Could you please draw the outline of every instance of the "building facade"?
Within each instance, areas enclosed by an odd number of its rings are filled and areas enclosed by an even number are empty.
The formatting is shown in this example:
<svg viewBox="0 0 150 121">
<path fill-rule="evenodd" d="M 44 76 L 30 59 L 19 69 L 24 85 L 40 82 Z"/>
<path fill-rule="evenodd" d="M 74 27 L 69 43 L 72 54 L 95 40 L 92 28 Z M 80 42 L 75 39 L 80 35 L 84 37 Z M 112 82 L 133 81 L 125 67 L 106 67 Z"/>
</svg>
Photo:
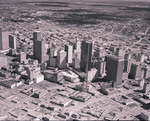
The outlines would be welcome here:
<svg viewBox="0 0 150 121">
<path fill-rule="evenodd" d="M 0 50 L 7 50 L 9 47 L 9 41 L 8 37 L 9 33 L 7 32 L 2 32 L 2 29 L 0 27 Z"/>
<path fill-rule="evenodd" d="M 121 84 L 122 83 L 122 79 L 124 64 L 124 59 L 117 56 L 108 56 L 107 59 L 107 67 L 106 76 L 108 81 L 112 81 L 117 85 Z"/>
<path fill-rule="evenodd" d="M 80 67 L 83 72 L 90 71 L 91 69 L 91 64 L 92 50 L 92 42 L 90 42 L 82 41 L 81 48 L 81 63 Z"/>
</svg>

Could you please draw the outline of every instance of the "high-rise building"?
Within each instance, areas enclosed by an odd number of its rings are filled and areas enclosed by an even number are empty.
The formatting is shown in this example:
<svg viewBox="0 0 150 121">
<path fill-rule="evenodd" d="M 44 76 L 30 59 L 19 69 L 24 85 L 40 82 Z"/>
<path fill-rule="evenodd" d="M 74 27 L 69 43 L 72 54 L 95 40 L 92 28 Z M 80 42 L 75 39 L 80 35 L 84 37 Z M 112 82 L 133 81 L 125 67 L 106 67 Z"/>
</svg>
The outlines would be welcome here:
<svg viewBox="0 0 150 121">
<path fill-rule="evenodd" d="M 58 52 L 57 57 L 57 66 L 59 69 L 63 69 L 67 67 L 66 62 L 67 53 L 63 50 L 62 50 Z"/>
<path fill-rule="evenodd" d="M 137 63 L 132 63 L 130 71 L 129 76 L 131 79 L 137 79 L 139 77 L 140 71 L 140 65 Z"/>
<path fill-rule="evenodd" d="M 37 31 L 33 32 L 33 53 L 35 58 L 35 53 L 38 48 L 35 46 L 35 44 L 37 40 L 40 41 L 42 40 L 42 35 L 40 31 Z"/>
<path fill-rule="evenodd" d="M 2 32 L 2 29 L 0 27 L 0 50 L 7 50 L 9 47 L 9 41 L 8 37 L 9 33 L 7 32 Z"/>
<path fill-rule="evenodd" d="M 127 53 L 124 55 L 124 59 L 127 60 L 131 59 L 131 54 Z"/>
<path fill-rule="evenodd" d="M 98 76 L 101 76 L 102 78 L 103 74 L 104 76 L 106 72 L 105 68 L 106 70 L 106 62 L 102 60 L 98 60 L 95 64 L 95 66 L 98 71 Z"/>
<path fill-rule="evenodd" d="M 80 67 L 80 58 L 79 60 L 78 56 L 75 56 L 73 60 L 73 67 L 77 69 L 81 68 Z"/>
<path fill-rule="evenodd" d="M 131 55 L 127 53 L 124 55 L 125 62 L 124 60 L 124 71 L 125 73 L 129 73 L 131 68 L 132 61 L 131 60 Z"/>
<path fill-rule="evenodd" d="M 46 61 L 47 59 L 46 54 L 46 50 L 44 44 L 45 44 L 44 40 L 41 41 L 37 40 L 36 42 L 35 40 L 34 47 L 35 48 L 34 51 L 35 49 L 34 58 L 36 59 L 40 62 L 38 63 L 42 63 Z"/>
<path fill-rule="evenodd" d="M 81 52 L 81 41 L 77 40 L 76 43 L 76 48 L 77 52 Z"/>
<path fill-rule="evenodd" d="M 82 41 L 81 48 L 81 65 L 80 66 L 82 67 L 80 67 L 82 71 L 87 72 L 85 71 L 90 71 L 91 69 L 91 64 L 92 50 L 92 42 Z"/>
<path fill-rule="evenodd" d="M 40 31 L 36 31 L 34 32 L 33 33 L 33 44 L 34 58 L 38 60 L 40 62 L 38 63 L 43 63 L 48 59 L 47 52 L 47 46 L 45 46 L 46 43 L 45 42 L 42 38 L 41 32 Z"/>
<path fill-rule="evenodd" d="M 132 63 L 131 68 L 129 75 L 130 78 L 133 79 L 137 80 L 142 79 L 144 79 L 144 73 L 145 75 L 144 69 L 140 67 L 140 63 Z"/>
<path fill-rule="evenodd" d="M 143 68 L 144 72 L 144 78 L 146 79 L 150 77 L 150 67 L 148 66 L 147 66 Z"/>
<path fill-rule="evenodd" d="M 145 57 L 144 59 L 145 56 L 142 54 L 140 53 L 139 52 L 136 60 L 140 62 L 144 62 Z"/>
<path fill-rule="evenodd" d="M 113 56 L 108 56 L 107 59 L 107 66 L 106 77 L 108 81 L 112 81 L 117 85 L 121 84 L 122 82 L 123 69 L 124 65 L 124 59 L 121 57 L 117 57 L 119 56 L 111 55 Z"/>
<path fill-rule="evenodd" d="M 95 52 L 94 51 L 94 55 L 96 58 L 105 57 L 106 53 L 107 52 L 103 49 L 97 48 Z"/>
<path fill-rule="evenodd" d="M 55 49 L 52 47 L 50 49 L 50 54 L 49 52 L 50 58 L 54 57 L 54 53 Z"/>
<path fill-rule="evenodd" d="M 65 45 L 65 51 L 67 54 L 67 63 L 70 64 L 72 63 L 73 55 L 73 46 L 71 45 Z"/>
<path fill-rule="evenodd" d="M 143 88 L 143 92 L 145 93 L 149 93 L 150 91 L 150 83 L 149 82 L 145 82 Z"/>
<path fill-rule="evenodd" d="M 16 37 L 15 36 L 10 34 L 9 37 L 9 47 L 13 49 L 16 49 Z"/>
<path fill-rule="evenodd" d="M 56 67 L 57 63 L 57 57 L 55 56 L 51 57 L 50 56 L 49 65 L 51 67 Z"/>
<path fill-rule="evenodd" d="M 132 63 L 130 59 L 129 60 L 125 60 L 124 63 L 124 72 L 129 73 L 131 68 L 131 65 Z"/>
</svg>

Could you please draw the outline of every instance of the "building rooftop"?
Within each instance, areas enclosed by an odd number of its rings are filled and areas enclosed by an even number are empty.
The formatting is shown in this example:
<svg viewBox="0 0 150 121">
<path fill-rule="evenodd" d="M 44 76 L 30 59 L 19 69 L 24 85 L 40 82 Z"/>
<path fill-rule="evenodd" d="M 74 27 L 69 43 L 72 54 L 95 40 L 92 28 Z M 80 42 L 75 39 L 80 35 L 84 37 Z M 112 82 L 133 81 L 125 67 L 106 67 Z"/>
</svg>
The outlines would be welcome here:
<svg viewBox="0 0 150 121">
<path fill-rule="evenodd" d="M 117 61 L 124 61 L 124 58 L 120 57 L 121 56 L 112 55 L 108 55 L 107 57 Z"/>
</svg>

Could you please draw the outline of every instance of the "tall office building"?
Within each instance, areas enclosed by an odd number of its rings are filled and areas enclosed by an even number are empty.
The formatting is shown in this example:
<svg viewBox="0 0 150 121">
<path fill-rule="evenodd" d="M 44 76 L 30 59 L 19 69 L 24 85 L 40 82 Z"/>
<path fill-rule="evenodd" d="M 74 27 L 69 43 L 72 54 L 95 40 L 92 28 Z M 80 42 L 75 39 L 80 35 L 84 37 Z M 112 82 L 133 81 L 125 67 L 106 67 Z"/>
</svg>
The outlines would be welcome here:
<svg viewBox="0 0 150 121">
<path fill-rule="evenodd" d="M 9 41 L 8 37 L 9 33 L 7 32 L 2 32 L 2 29 L 0 27 L 0 50 L 5 50 L 9 48 Z"/>
<path fill-rule="evenodd" d="M 38 60 L 40 64 L 41 63 L 42 63 L 46 61 L 47 59 L 46 53 L 46 49 L 44 45 L 45 44 L 44 40 L 41 41 L 37 40 L 36 42 L 35 40 L 34 47 L 35 53 L 34 54 L 34 58 Z"/>
<path fill-rule="evenodd" d="M 16 37 L 15 36 L 10 34 L 9 37 L 9 47 L 13 49 L 16 49 Z"/>
<path fill-rule="evenodd" d="M 138 53 L 138 55 L 136 59 L 136 60 L 140 62 L 144 62 L 145 57 L 142 53 Z"/>
<path fill-rule="evenodd" d="M 124 63 L 124 72 L 129 73 L 131 68 L 131 65 L 132 63 L 130 59 L 129 60 L 125 60 Z"/>
<path fill-rule="evenodd" d="M 150 91 L 150 83 L 149 82 L 145 82 L 143 88 L 142 92 L 143 91 L 145 93 L 149 93 Z"/>
<path fill-rule="evenodd" d="M 35 55 L 36 50 L 38 49 L 35 45 L 35 44 L 37 40 L 40 41 L 42 40 L 42 35 L 40 31 L 34 31 L 33 34 L 33 54 Z M 35 56 L 34 55 L 34 57 L 35 57 Z"/>
<path fill-rule="evenodd" d="M 106 62 L 103 60 L 99 60 L 95 63 L 95 67 L 98 71 L 98 76 L 104 77 L 103 76 L 105 75 L 106 69 L 105 71 L 106 67 Z"/>
<path fill-rule="evenodd" d="M 106 76 L 108 81 L 112 81 L 117 85 L 121 84 L 122 82 L 123 69 L 124 65 L 124 59 L 120 57 L 116 56 L 115 56 L 111 55 L 113 56 L 108 56 L 107 59 L 107 67 Z"/>
<path fill-rule="evenodd" d="M 139 63 L 132 63 L 130 71 L 129 76 L 131 79 L 138 79 L 139 77 L 140 71 L 140 67 Z"/>
<path fill-rule="evenodd" d="M 144 78 L 146 79 L 150 77 L 150 66 L 146 66 L 142 69 L 144 70 Z"/>
<path fill-rule="evenodd" d="M 67 53 L 63 50 L 62 50 L 58 52 L 57 57 L 57 66 L 59 69 L 63 69 L 67 67 L 66 62 Z"/>
<path fill-rule="evenodd" d="M 124 59 L 125 59 L 124 64 L 124 72 L 129 73 L 130 73 L 131 65 L 132 64 L 131 59 L 131 55 L 129 54 L 125 54 Z"/>
<path fill-rule="evenodd" d="M 42 38 L 41 32 L 40 31 L 36 31 L 34 32 L 33 33 L 33 44 L 34 58 L 38 60 L 40 62 L 38 63 L 43 63 L 48 59 L 47 54 L 47 46 L 45 46 L 46 43 L 45 42 Z"/>
<path fill-rule="evenodd" d="M 97 48 L 95 52 L 94 51 L 94 56 L 97 58 L 99 58 L 102 57 L 100 58 L 105 57 L 106 53 L 107 52 L 103 49 Z"/>
<path fill-rule="evenodd" d="M 76 43 L 76 48 L 77 52 L 81 52 L 81 41 L 77 40 Z"/>
<path fill-rule="evenodd" d="M 80 67 L 82 71 L 87 72 L 85 71 L 90 71 L 91 69 L 91 64 L 92 50 L 92 42 L 82 41 L 81 48 L 81 65 L 80 66 L 82 67 Z"/>
<path fill-rule="evenodd" d="M 73 55 L 73 46 L 71 45 L 65 45 L 65 51 L 67 54 L 67 63 L 70 64 L 72 63 Z"/>
<path fill-rule="evenodd" d="M 49 54 L 50 58 L 54 57 L 54 54 L 55 50 L 52 46 L 49 50 Z"/>
</svg>

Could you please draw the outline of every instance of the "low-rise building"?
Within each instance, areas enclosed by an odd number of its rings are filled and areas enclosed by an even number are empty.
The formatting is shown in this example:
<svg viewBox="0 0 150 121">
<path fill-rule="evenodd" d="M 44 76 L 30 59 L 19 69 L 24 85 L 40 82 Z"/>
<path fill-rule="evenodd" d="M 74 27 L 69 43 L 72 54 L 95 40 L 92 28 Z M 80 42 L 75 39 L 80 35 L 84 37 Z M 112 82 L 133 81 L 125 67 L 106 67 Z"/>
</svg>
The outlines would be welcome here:
<svg viewBox="0 0 150 121">
<path fill-rule="evenodd" d="M 75 91 L 77 92 L 73 92 L 73 94 L 69 97 L 71 98 L 82 102 L 86 102 L 89 98 L 90 99 L 91 96 L 92 95 L 86 92 Z"/>
<path fill-rule="evenodd" d="M 75 83 L 75 82 L 79 82 L 80 80 L 78 75 L 71 71 L 65 72 L 64 70 L 62 73 L 64 77 L 65 80 Z"/>
<path fill-rule="evenodd" d="M 1 85 L 4 86 L 8 88 L 12 88 L 17 87 L 23 84 L 22 81 L 19 81 L 11 79 L 7 79 L 5 80 L 0 82 Z"/>
<path fill-rule="evenodd" d="M 116 94 L 118 92 L 117 89 L 113 88 L 103 88 L 102 86 L 101 90 L 103 94 L 107 95 Z"/>
<path fill-rule="evenodd" d="M 44 70 L 44 79 L 50 81 L 58 83 L 59 82 L 63 80 L 64 79 L 63 75 L 61 71 L 50 70 L 46 70 L 45 72 Z"/>
<path fill-rule="evenodd" d="M 54 104 L 65 107 L 69 105 L 70 103 L 71 105 L 72 100 L 65 98 L 61 99 L 63 98 L 58 98 L 51 100 L 50 103 Z"/>
</svg>

